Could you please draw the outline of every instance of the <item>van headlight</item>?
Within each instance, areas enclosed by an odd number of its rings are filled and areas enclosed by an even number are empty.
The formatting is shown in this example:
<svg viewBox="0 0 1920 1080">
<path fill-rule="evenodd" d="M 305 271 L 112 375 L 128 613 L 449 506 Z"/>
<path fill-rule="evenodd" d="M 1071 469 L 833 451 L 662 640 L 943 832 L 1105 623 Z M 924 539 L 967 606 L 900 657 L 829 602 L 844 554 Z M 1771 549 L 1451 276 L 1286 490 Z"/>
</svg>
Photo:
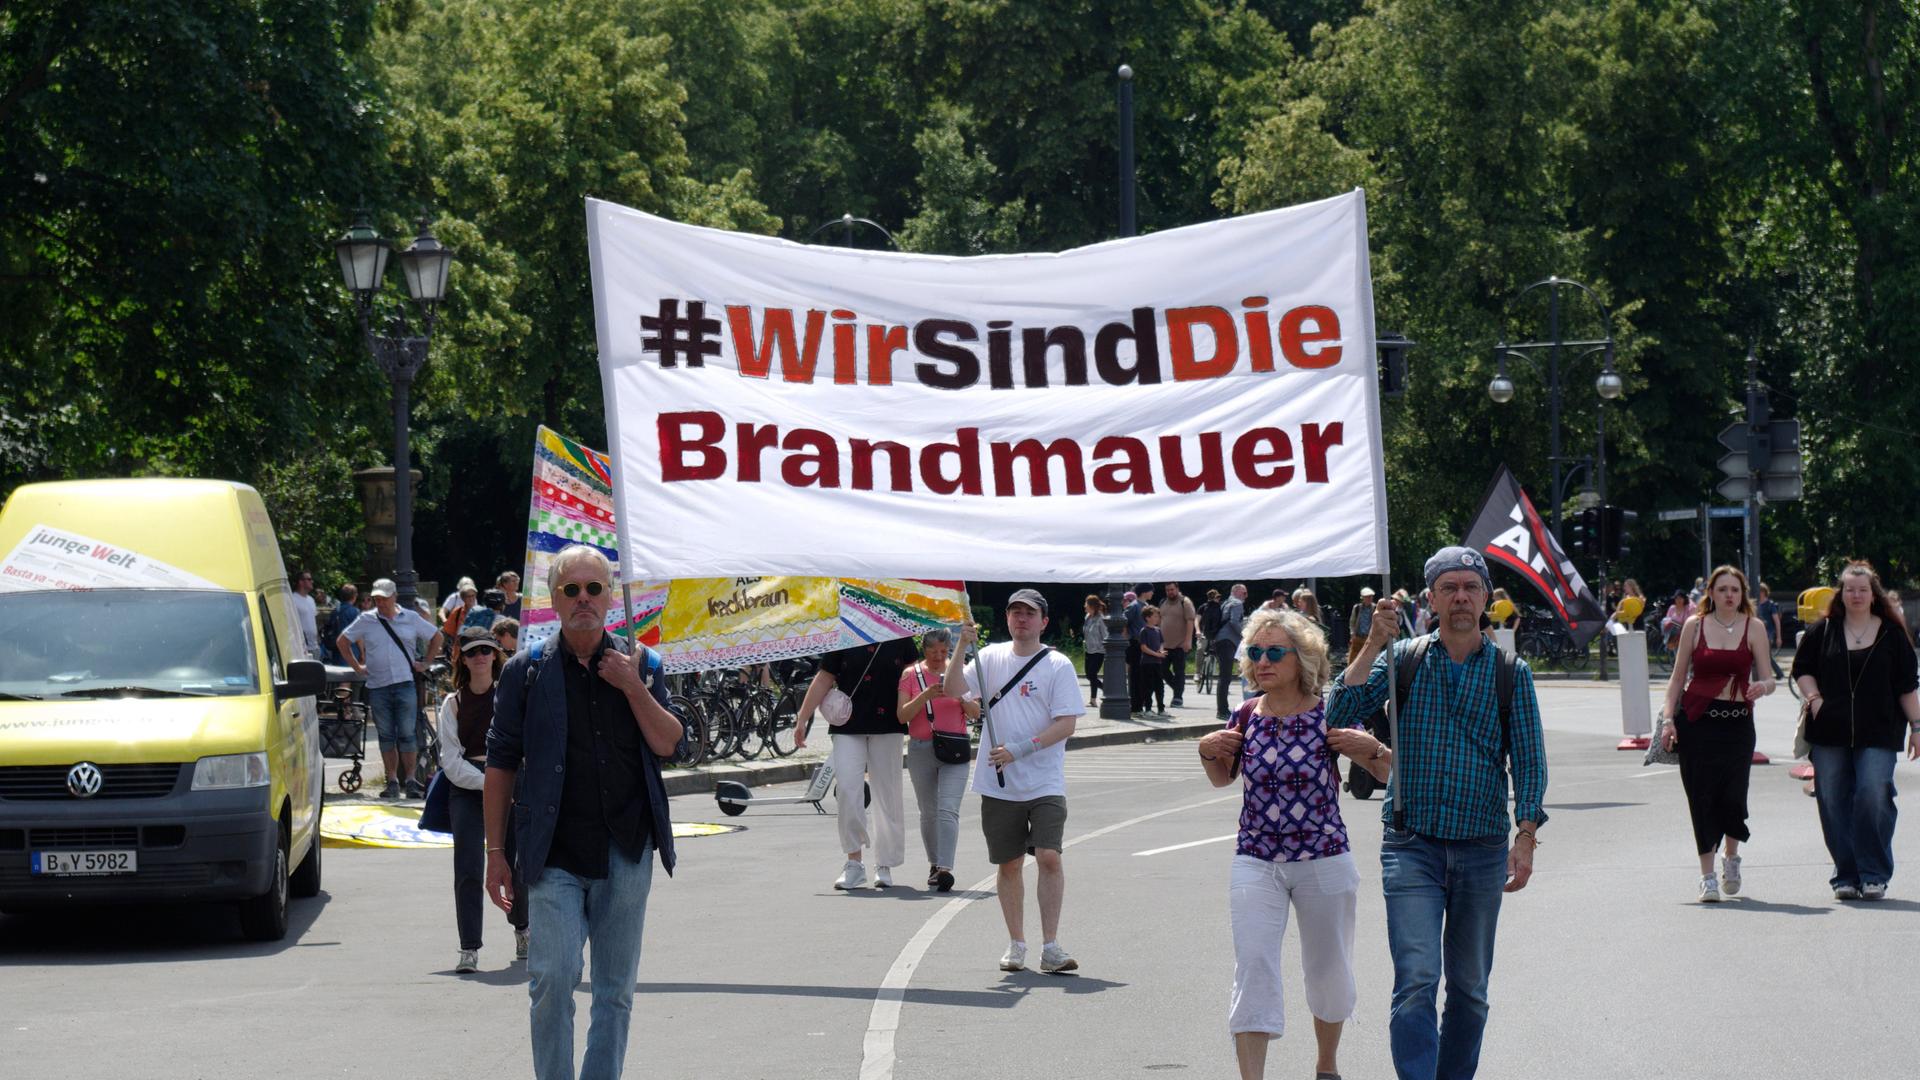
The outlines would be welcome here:
<svg viewBox="0 0 1920 1080">
<path fill-rule="evenodd" d="M 266 753 L 262 752 L 204 757 L 197 761 L 191 785 L 193 791 L 267 786 L 270 782 Z"/>
</svg>

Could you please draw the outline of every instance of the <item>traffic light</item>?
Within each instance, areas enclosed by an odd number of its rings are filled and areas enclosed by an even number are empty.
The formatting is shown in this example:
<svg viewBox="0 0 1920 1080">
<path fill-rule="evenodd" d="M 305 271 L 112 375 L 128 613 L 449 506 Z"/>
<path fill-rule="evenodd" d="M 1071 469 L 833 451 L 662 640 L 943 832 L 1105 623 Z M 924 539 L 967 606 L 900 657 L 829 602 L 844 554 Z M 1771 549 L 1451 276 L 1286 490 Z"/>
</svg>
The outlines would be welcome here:
<svg viewBox="0 0 1920 1080">
<path fill-rule="evenodd" d="M 1587 508 L 1572 517 L 1568 522 L 1566 551 L 1570 558 L 1581 559 L 1597 555 L 1599 551 L 1599 535 L 1600 513 L 1596 508 Z"/>
<path fill-rule="evenodd" d="M 1637 519 L 1638 514 L 1618 506 L 1607 506 L 1604 510 L 1601 551 L 1609 562 L 1621 562 L 1630 552 L 1629 533 Z"/>
</svg>

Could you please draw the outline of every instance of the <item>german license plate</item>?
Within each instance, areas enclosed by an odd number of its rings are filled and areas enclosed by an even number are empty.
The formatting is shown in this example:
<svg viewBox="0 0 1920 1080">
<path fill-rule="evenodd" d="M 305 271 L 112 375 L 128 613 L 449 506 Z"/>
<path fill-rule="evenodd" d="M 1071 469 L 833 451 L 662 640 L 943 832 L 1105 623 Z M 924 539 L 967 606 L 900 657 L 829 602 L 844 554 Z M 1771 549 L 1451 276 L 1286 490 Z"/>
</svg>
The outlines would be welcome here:
<svg viewBox="0 0 1920 1080">
<path fill-rule="evenodd" d="M 137 867 L 136 853 L 132 851 L 38 851 L 31 854 L 31 869 L 33 874 L 56 876 L 99 875 L 133 873 Z"/>
</svg>

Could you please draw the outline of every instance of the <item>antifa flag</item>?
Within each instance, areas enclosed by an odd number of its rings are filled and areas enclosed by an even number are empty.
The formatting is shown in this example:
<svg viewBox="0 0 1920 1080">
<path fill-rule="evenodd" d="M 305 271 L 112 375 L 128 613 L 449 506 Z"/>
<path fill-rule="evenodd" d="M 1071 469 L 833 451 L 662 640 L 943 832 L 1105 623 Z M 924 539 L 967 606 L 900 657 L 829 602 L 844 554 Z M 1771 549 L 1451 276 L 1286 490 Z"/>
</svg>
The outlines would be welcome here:
<svg viewBox="0 0 1920 1080">
<path fill-rule="evenodd" d="M 1503 464 L 1497 471 L 1463 544 L 1522 575 L 1545 597 L 1559 620 L 1569 629 L 1575 648 L 1584 648 L 1605 626 L 1605 613 L 1508 468 Z"/>
</svg>

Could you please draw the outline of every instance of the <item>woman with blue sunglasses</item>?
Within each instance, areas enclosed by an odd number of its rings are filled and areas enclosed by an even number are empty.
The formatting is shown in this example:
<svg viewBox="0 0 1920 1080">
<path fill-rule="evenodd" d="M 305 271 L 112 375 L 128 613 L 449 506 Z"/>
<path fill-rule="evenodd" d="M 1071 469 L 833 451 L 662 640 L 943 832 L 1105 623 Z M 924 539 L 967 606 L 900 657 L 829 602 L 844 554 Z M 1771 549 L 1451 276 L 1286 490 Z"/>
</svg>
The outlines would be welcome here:
<svg viewBox="0 0 1920 1080">
<path fill-rule="evenodd" d="M 1352 750 L 1350 732 L 1328 733 L 1322 694 L 1332 672 L 1323 630 L 1297 611 L 1262 609 L 1247 618 L 1239 654 L 1242 672 L 1263 692 L 1236 709 L 1227 727 L 1200 740 L 1199 751 L 1206 774 L 1217 788 L 1241 778 L 1244 794 L 1231 877 L 1230 910 L 1236 962 L 1228 1020 L 1242 1079 L 1263 1077 L 1268 1044 L 1284 1031 L 1284 997 L 1281 976 L 1282 947 L 1290 914 L 1298 918 L 1307 998 L 1317 1041 L 1316 1078 L 1338 1080 L 1337 1051 L 1344 1023 L 1353 1013 L 1356 997 L 1352 948 L 1359 877 L 1340 811 L 1336 742 Z M 1384 780 L 1387 767 L 1378 756 L 1364 764 Z"/>
</svg>

